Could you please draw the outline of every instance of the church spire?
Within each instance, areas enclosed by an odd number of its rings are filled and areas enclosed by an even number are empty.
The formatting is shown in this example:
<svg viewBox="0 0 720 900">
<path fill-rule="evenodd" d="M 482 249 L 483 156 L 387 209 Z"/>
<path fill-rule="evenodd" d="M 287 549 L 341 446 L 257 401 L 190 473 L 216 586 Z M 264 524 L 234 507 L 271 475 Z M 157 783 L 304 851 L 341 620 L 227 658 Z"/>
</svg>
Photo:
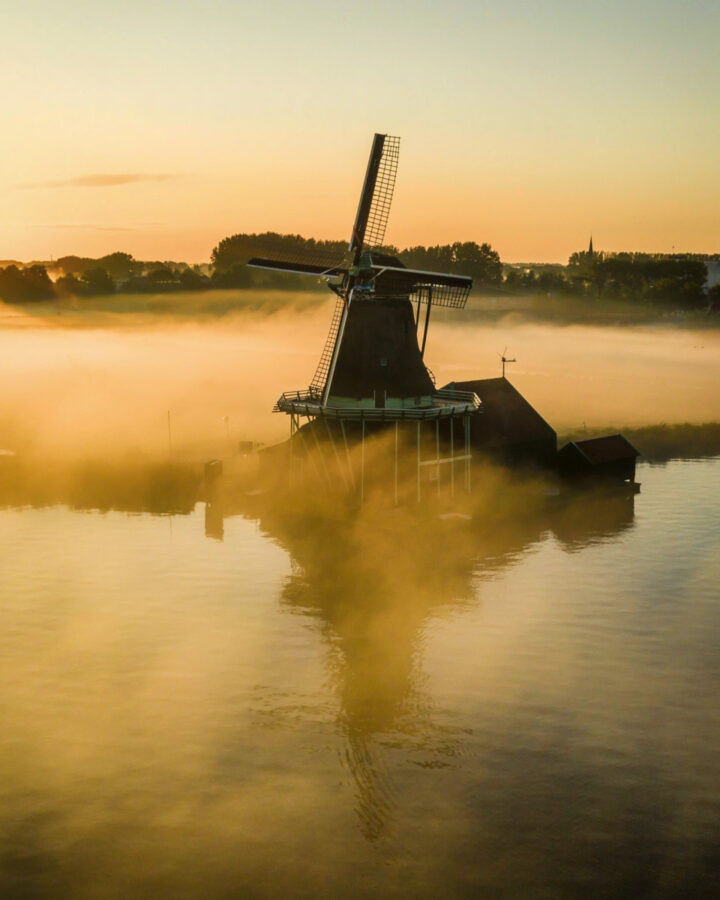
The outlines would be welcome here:
<svg viewBox="0 0 720 900">
<path fill-rule="evenodd" d="M 592 234 L 590 237 L 588 252 L 588 256 L 592 258 L 594 255 L 593 243 Z"/>
</svg>

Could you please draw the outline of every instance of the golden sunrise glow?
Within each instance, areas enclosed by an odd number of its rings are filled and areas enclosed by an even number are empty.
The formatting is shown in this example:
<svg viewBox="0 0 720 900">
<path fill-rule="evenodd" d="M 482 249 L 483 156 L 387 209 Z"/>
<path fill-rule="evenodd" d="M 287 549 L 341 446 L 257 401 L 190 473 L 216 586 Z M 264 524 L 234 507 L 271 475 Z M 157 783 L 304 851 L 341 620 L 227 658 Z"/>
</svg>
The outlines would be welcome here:
<svg viewBox="0 0 720 900">
<path fill-rule="evenodd" d="M 719 58 L 714 43 L 720 17 L 715 3 L 642 2 L 515 4 L 488 2 L 338 4 L 317 0 L 299 6 L 285 0 L 264 4 L 187 3 L 181 12 L 172 4 L 109 3 L 91 9 L 77 0 L 67 3 L 31 2 L 4 13 L 3 146 L 0 180 L 3 201 L 0 258 L 43 259 L 70 253 L 100 255 L 120 248 L 140 257 L 207 261 L 212 247 L 228 233 L 273 230 L 326 238 L 347 238 L 372 132 L 385 131 L 403 136 L 397 192 L 386 238 L 399 246 L 466 240 L 489 241 L 504 260 L 563 261 L 593 234 L 604 249 L 716 252 L 720 246 L 720 181 L 717 176 Z"/>
</svg>

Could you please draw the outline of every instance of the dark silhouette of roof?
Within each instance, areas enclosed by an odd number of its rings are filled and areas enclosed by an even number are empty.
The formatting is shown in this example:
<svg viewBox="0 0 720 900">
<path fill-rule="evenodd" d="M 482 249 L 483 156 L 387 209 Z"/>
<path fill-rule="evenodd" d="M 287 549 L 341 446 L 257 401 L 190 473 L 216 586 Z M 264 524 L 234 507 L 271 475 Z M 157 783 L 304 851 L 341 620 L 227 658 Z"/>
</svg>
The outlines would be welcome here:
<svg viewBox="0 0 720 900">
<path fill-rule="evenodd" d="M 640 455 L 639 451 L 630 444 L 625 437 L 618 433 L 613 435 L 571 442 L 563 449 L 563 453 L 567 447 L 573 447 L 592 465 L 598 465 L 628 459 L 634 459 Z"/>
<path fill-rule="evenodd" d="M 555 440 L 556 434 L 554 430 L 505 377 L 456 382 L 452 382 L 444 387 L 465 391 L 473 391 L 480 397 L 482 414 L 478 419 L 478 427 L 482 428 L 482 437 L 490 441 L 500 441 L 510 443 L 524 443 L 542 440 Z"/>
</svg>

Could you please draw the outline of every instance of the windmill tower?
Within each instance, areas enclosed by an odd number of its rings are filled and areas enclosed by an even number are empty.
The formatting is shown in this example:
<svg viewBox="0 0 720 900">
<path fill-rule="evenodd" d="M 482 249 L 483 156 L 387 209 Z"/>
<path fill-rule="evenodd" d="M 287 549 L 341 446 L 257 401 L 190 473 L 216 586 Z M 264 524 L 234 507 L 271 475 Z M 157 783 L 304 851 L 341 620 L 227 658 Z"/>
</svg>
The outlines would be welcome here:
<svg viewBox="0 0 720 900">
<path fill-rule="evenodd" d="M 417 430 L 418 498 L 421 492 L 423 467 L 432 466 L 439 489 L 441 464 L 450 465 L 449 481 L 454 492 L 456 463 L 464 463 L 466 487 L 469 491 L 469 418 L 481 405 L 475 393 L 437 389 L 423 361 L 432 306 L 464 308 L 473 282 L 468 276 L 407 269 L 400 260 L 377 249 L 382 246 L 393 195 L 399 155 L 399 137 L 375 134 L 346 256 L 341 259 L 276 258 L 254 257 L 247 262 L 252 267 L 324 278 L 338 297 L 328 337 L 313 379 L 306 390 L 284 393 L 278 400 L 274 410 L 291 416 L 291 451 L 299 428 L 302 445 L 311 432 L 316 444 L 320 433 L 333 443 L 359 440 L 363 446 L 368 429 L 375 431 L 395 427 L 395 496 L 397 492 L 398 429 L 413 427 Z M 450 437 L 450 460 L 440 456 L 440 420 L 448 420 Z M 421 439 L 434 429 L 435 459 L 421 459 Z M 455 425 L 464 426 L 464 441 L 460 454 L 456 454 Z M 359 474 L 361 499 L 365 479 L 364 464 Z M 421 345 L 419 341 L 422 305 L 425 310 Z M 355 484 L 354 473 L 350 470 L 341 474 Z M 301 429 L 301 418 L 309 420 Z"/>
</svg>

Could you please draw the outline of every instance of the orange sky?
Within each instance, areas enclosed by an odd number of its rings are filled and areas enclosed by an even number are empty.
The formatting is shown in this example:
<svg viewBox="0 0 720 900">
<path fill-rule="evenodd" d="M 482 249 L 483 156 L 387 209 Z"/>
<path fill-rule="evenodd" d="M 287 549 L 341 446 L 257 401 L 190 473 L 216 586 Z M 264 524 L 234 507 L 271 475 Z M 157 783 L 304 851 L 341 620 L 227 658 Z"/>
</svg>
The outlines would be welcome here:
<svg viewBox="0 0 720 900">
<path fill-rule="evenodd" d="M 489 241 L 507 261 L 563 261 L 593 235 L 599 249 L 720 252 L 720 185 L 716 160 L 720 137 L 720 57 L 714 40 L 720 26 L 720 5 L 699 0 L 690 5 L 666 0 L 593 3 L 552 0 L 545 4 L 452 0 L 444 4 L 369 1 L 362 6 L 327 0 L 220 3 L 106 3 L 99 7 L 75 0 L 62 4 L 30 0 L 4 15 L 3 152 L 0 162 L 0 258 L 47 258 L 71 253 L 97 255 L 123 248 L 138 257 L 207 261 L 213 246 L 228 233 L 271 229 L 329 238 L 348 238 L 372 135 L 377 130 L 402 136 L 397 190 L 386 238 L 399 246 L 465 240 Z"/>
</svg>

